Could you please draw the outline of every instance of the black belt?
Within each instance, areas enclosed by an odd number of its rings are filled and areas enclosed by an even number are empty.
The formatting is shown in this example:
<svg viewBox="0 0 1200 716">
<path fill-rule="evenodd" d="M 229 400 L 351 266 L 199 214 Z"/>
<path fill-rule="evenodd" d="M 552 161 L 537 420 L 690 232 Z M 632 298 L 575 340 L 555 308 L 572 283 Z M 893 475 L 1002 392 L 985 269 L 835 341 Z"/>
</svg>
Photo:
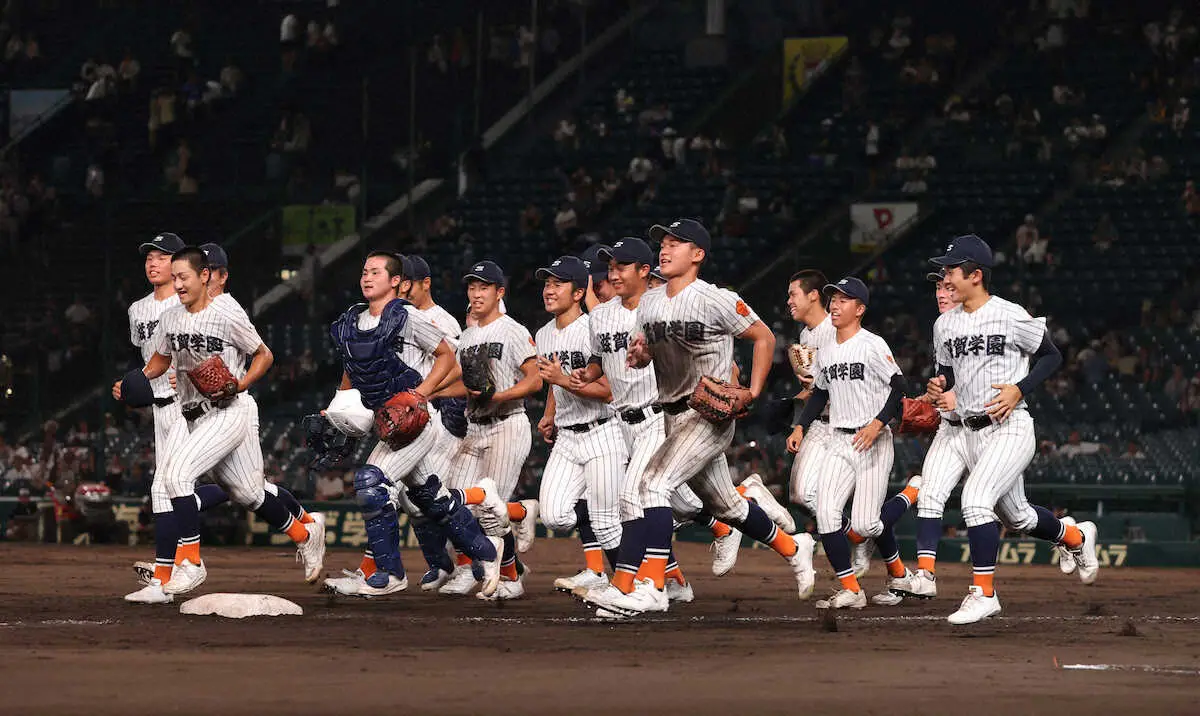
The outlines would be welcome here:
<svg viewBox="0 0 1200 716">
<path fill-rule="evenodd" d="M 962 423 L 967 427 L 973 431 L 978 431 L 991 426 L 993 422 L 989 415 L 978 415 L 976 416 L 969 416 L 963 419 Z"/>
<path fill-rule="evenodd" d="M 835 430 L 841 433 L 848 434 L 857 434 L 860 429 L 850 428 L 836 427 Z"/>
<path fill-rule="evenodd" d="M 506 414 L 497 416 L 476 418 L 472 417 L 468 417 L 469 422 L 479 425 L 487 425 L 499 422 L 519 414 L 518 411 Z"/>
<path fill-rule="evenodd" d="M 153 403 L 154 407 L 165 407 L 170 405 L 175 402 L 175 396 L 171 396 L 163 398 L 154 398 Z"/>
<path fill-rule="evenodd" d="M 196 420 L 211 411 L 214 407 L 211 403 L 205 402 L 192 403 L 182 406 L 181 411 L 182 416 L 190 422 Z"/>
<path fill-rule="evenodd" d="M 681 413 L 688 408 L 688 398 L 684 398 L 670 403 L 655 404 L 667 413 L 667 414 L 674 415 Z"/>
<path fill-rule="evenodd" d="M 573 432 L 580 433 L 587 432 L 608 422 L 612 418 L 608 417 L 605 417 L 589 423 L 582 423 L 562 426 L 562 429 Z"/>
<path fill-rule="evenodd" d="M 651 413 L 655 414 L 663 412 L 662 406 L 658 404 L 654 404 L 645 408 L 627 409 L 619 413 L 621 419 L 628 424 L 637 424 L 649 419 Z"/>
<path fill-rule="evenodd" d="M 829 423 L 829 417 L 825 415 L 815 417 L 815 421 L 819 422 L 828 423 Z"/>
<path fill-rule="evenodd" d="M 946 418 L 941 419 L 946 423 L 953 427 L 960 427 L 964 424 L 962 420 L 957 420 Z"/>
</svg>

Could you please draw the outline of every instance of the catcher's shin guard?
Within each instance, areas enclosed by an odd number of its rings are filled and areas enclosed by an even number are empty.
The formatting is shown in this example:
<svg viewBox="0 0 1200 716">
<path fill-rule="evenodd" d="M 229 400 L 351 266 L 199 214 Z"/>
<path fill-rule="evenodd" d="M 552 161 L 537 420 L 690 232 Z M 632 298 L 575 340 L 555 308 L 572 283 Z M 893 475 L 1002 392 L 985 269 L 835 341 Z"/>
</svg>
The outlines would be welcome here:
<svg viewBox="0 0 1200 716">
<path fill-rule="evenodd" d="M 453 572 L 455 566 L 446 550 L 447 537 L 441 525 L 425 517 L 409 520 L 429 569 L 441 569 L 447 572 Z"/>
<path fill-rule="evenodd" d="M 362 511 L 368 539 L 368 548 L 373 554 L 377 570 L 403 577 L 404 571 L 401 559 L 398 517 L 387 488 L 392 484 L 376 466 L 367 465 L 355 471 L 356 500 Z"/>
<path fill-rule="evenodd" d="M 436 522 L 456 549 L 470 558 L 491 561 L 497 558 L 495 547 L 486 537 L 470 510 L 451 493 L 439 495 L 442 491 L 440 480 L 436 475 L 430 475 L 424 485 L 407 487 L 406 493 L 411 501 L 430 519 Z"/>
</svg>

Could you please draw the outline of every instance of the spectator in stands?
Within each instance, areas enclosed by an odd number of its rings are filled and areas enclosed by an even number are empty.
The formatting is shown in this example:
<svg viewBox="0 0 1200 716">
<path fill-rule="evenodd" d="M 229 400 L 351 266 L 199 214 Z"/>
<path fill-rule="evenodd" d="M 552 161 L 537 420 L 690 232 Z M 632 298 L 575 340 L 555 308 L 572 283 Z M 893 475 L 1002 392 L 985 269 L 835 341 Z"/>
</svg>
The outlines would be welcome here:
<svg viewBox="0 0 1200 716">
<path fill-rule="evenodd" d="M 1157 181 L 1167 176 L 1170 172 L 1170 166 L 1166 159 L 1160 155 L 1154 155 L 1149 161 L 1146 175 L 1147 181 Z"/>
<path fill-rule="evenodd" d="M 653 161 L 644 155 L 644 152 L 640 152 L 631 159 L 627 173 L 627 177 L 634 186 L 635 190 L 640 191 L 649 179 L 655 168 Z"/>
<path fill-rule="evenodd" d="M 28 488 L 33 484 L 33 474 L 31 468 L 32 460 L 27 450 L 22 448 L 13 452 L 12 464 L 3 472 L 0 487 L 7 492 L 13 489 Z"/>
<path fill-rule="evenodd" d="M 235 62 L 232 57 L 227 57 L 219 76 L 219 81 L 225 96 L 229 98 L 234 98 L 239 95 L 245 83 L 245 79 L 242 71 Z"/>
<path fill-rule="evenodd" d="M 1063 106 L 1076 106 L 1081 105 L 1084 101 L 1086 94 L 1082 89 L 1077 90 L 1070 87 L 1064 83 L 1059 83 L 1052 86 L 1052 98 L 1056 105 Z"/>
<path fill-rule="evenodd" d="M 188 175 L 192 156 L 189 141 L 185 138 L 180 138 L 175 149 L 168 157 L 164 171 L 165 180 L 168 185 L 178 185 L 183 177 Z"/>
<path fill-rule="evenodd" d="M 95 199 L 103 198 L 105 185 L 105 175 L 103 169 L 99 164 L 93 163 L 88 168 L 85 177 L 85 191 L 87 195 Z"/>
<path fill-rule="evenodd" d="M 887 44 L 889 48 L 881 54 L 886 59 L 895 60 L 903 56 L 912 43 L 911 38 L 908 33 L 907 28 L 894 26 L 890 37 Z"/>
<path fill-rule="evenodd" d="M 1082 440 L 1079 430 L 1075 430 L 1070 433 L 1067 443 L 1058 447 L 1055 452 L 1056 456 L 1069 459 L 1082 455 L 1093 455 L 1099 453 L 1106 448 L 1099 443 Z"/>
<path fill-rule="evenodd" d="M 1039 237 L 1039 233 L 1036 222 L 1036 219 L 1033 214 L 1025 215 L 1023 223 L 1016 228 L 1015 238 L 1018 254 L 1022 255 L 1027 251 Z"/>
<path fill-rule="evenodd" d="M 615 168 L 610 166 L 605 171 L 596 192 L 596 201 L 598 208 L 602 209 L 607 205 L 615 198 L 621 187 L 621 180 L 617 173 Z"/>
<path fill-rule="evenodd" d="M 1116 242 L 1119 237 L 1117 229 L 1109 214 L 1106 211 L 1100 218 L 1092 234 L 1092 239 L 1096 248 L 1103 252 L 1108 250 L 1112 244 Z"/>
<path fill-rule="evenodd" d="M 112 454 L 106 469 L 104 482 L 114 494 L 118 494 L 124 480 L 125 467 L 119 454 L 115 450 Z"/>
<path fill-rule="evenodd" d="M 91 317 L 91 312 L 82 299 L 77 293 L 74 300 L 64 312 L 64 316 L 70 323 L 78 325 L 87 323 Z"/>
<path fill-rule="evenodd" d="M 1123 459 L 1138 460 L 1142 460 L 1146 459 L 1146 455 L 1135 440 L 1130 440 L 1127 444 L 1125 451 L 1119 456 Z"/>
<path fill-rule="evenodd" d="M 1189 217 L 1200 217 L 1200 192 L 1197 191 L 1193 180 L 1190 179 L 1185 182 L 1185 188 L 1182 194 L 1181 199 L 1185 211 Z"/>
<path fill-rule="evenodd" d="M 1187 97 L 1180 97 L 1177 103 L 1171 118 L 1171 123 L 1172 129 L 1177 136 L 1182 136 L 1190 120 L 1190 109 Z"/>
<path fill-rule="evenodd" d="M 1173 405 L 1180 406 L 1188 389 L 1188 380 L 1184 374 L 1183 367 L 1176 363 L 1173 367 L 1171 377 L 1163 384 L 1163 393 L 1170 400 Z"/>
<path fill-rule="evenodd" d="M 119 87 L 123 94 L 128 94 L 134 92 L 137 86 L 137 79 L 140 73 L 140 64 L 137 59 L 133 56 L 131 49 L 127 48 L 117 70 L 119 82 Z"/>
<path fill-rule="evenodd" d="M 185 72 L 193 68 L 195 65 L 194 53 L 192 45 L 193 41 L 192 36 L 186 28 L 180 28 L 173 33 L 169 41 L 181 72 Z"/>
<path fill-rule="evenodd" d="M 927 192 L 928 188 L 925 178 L 925 173 L 921 171 L 912 171 L 908 176 L 901 188 L 901 192 L 907 194 L 923 194 Z"/>
<path fill-rule="evenodd" d="M 291 154 L 302 154 L 308 152 L 312 139 L 312 131 L 311 124 L 304 113 L 298 111 L 291 115 L 289 123 L 290 133 L 283 145 L 283 152 Z"/>
<path fill-rule="evenodd" d="M 9 38 L 5 47 L 5 62 L 11 65 L 24 57 L 25 46 L 21 38 L 17 33 L 13 33 Z"/>
<path fill-rule="evenodd" d="M 5 538 L 14 541 L 30 540 L 36 538 L 36 528 L 35 521 L 38 510 L 37 504 L 32 501 L 31 492 L 28 488 L 19 488 L 18 497 L 9 518 L 9 524 L 5 532 Z"/>
<path fill-rule="evenodd" d="M 300 40 L 300 22 L 295 14 L 289 13 L 282 18 L 280 29 L 281 63 L 282 70 L 286 73 L 293 71 Z"/>
<path fill-rule="evenodd" d="M 517 32 L 517 60 L 514 67 L 522 70 L 531 68 L 533 61 L 537 40 L 535 35 L 531 29 L 525 25 L 520 25 Z"/>
<path fill-rule="evenodd" d="M 1097 385 L 1107 378 L 1109 371 L 1108 362 L 1101 351 L 1102 346 L 1099 340 L 1094 340 L 1077 354 L 1077 364 L 1084 379 L 1088 384 Z"/>
<path fill-rule="evenodd" d="M 864 154 L 869 165 L 879 157 L 880 151 L 880 126 L 873 120 L 867 121 L 866 131 L 864 137 Z"/>
<path fill-rule="evenodd" d="M 577 135 L 577 125 L 571 117 L 567 116 L 562 118 L 557 125 L 553 135 L 560 152 L 569 153 L 573 152 L 579 148 L 579 139 Z"/>
<path fill-rule="evenodd" d="M 673 120 L 673 113 L 665 102 L 644 109 L 638 116 L 639 133 L 645 136 L 652 136 L 660 133 L 663 128 Z"/>
<path fill-rule="evenodd" d="M 578 217 L 574 207 L 568 202 L 563 202 L 555 216 L 554 223 L 556 232 L 564 245 L 574 236 L 578 227 Z"/>
<path fill-rule="evenodd" d="M 542 214 L 539 208 L 535 204 L 531 202 L 520 212 L 518 219 L 519 232 L 522 237 L 526 237 L 534 235 L 540 232 L 542 225 Z"/>
<path fill-rule="evenodd" d="M 442 75 L 446 74 L 448 70 L 448 65 L 446 51 L 440 34 L 435 34 L 426 55 L 426 61 L 429 66 L 438 73 Z M 314 32 L 312 28 L 315 22 L 310 25 L 310 37 L 309 42 L 311 47 L 315 42 L 312 36 Z M 317 34 L 319 37 L 319 30 Z"/>
<path fill-rule="evenodd" d="M 315 488 L 315 498 L 319 501 L 334 501 L 342 499 L 345 495 L 346 491 L 346 486 L 340 474 L 335 471 L 325 471 L 317 481 Z"/>
</svg>

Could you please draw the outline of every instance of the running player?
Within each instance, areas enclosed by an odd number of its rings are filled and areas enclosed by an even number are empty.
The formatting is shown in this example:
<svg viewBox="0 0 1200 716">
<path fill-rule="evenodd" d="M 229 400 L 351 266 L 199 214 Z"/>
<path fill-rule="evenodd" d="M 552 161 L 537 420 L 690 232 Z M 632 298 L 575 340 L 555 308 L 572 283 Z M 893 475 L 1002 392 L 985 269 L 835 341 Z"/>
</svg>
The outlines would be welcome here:
<svg viewBox="0 0 1200 716">
<path fill-rule="evenodd" d="M 843 509 L 853 494 L 850 527 L 862 537 L 877 539 L 892 577 L 903 577 L 905 573 L 890 526 L 880 519 L 895 454 L 888 422 L 896 416 L 903 396 L 904 380 L 885 340 L 860 326 L 869 302 L 869 291 L 860 279 L 849 277 L 824 287 L 823 293 L 830 297 L 830 320 L 836 332 L 834 340 L 821 348 L 815 362 L 812 395 L 806 403 L 788 447 L 796 452 L 798 440 L 826 406 L 830 406 L 829 421 L 832 431 L 823 448 L 825 453 L 815 491 L 817 525 L 825 552 L 841 585 L 829 599 L 816 602 L 817 608 L 865 608 L 867 599 L 855 576 L 850 549 L 843 523 Z M 902 509 L 894 517 L 893 523 L 904 513 Z"/>
<path fill-rule="evenodd" d="M 542 382 L 537 365 L 535 344 L 527 329 L 498 309 L 506 291 L 503 271 L 495 262 L 485 260 L 474 264 L 464 277 L 474 325 L 462 333 L 458 353 L 460 362 L 468 355 L 487 355 L 496 392 L 490 396 L 467 390 L 461 383 L 457 383 L 457 393 L 468 397 L 468 431 L 449 467 L 449 485 L 465 490 L 474 486 L 482 475 L 493 479 L 498 487 L 498 496 L 502 501 L 511 499 L 532 445 L 532 432 L 523 401 L 541 390 Z M 494 598 L 503 600 L 520 598 L 524 594 L 523 569 L 516 556 L 519 546 L 523 552 L 532 540 L 537 514 L 537 500 L 524 500 L 508 505 L 508 516 L 513 524 L 511 530 L 502 525 L 504 547 L 500 586 Z M 471 556 L 460 554 L 456 568 L 450 580 L 437 591 L 442 594 L 463 595 L 472 592 L 477 580 L 471 568 Z M 481 592 L 479 598 L 492 599 L 492 595 Z M 443 390 L 442 395 L 453 396 L 455 391 Z"/>
<path fill-rule="evenodd" d="M 731 376 L 734 336 L 754 342 L 754 359 L 750 379 L 750 394 L 756 398 L 764 388 L 775 340 L 769 329 L 735 293 L 715 287 L 698 279 L 699 268 L 711 249 L 710 233 L 697 221 L 682 218 L 665 227 L 656 225 L 650 229 L 651 240 L 661 241 L 660 266 L 669 283 L 663 289 L 646 292 L 637 306 L 636 324 L 641 331 L 630 339 L 626 362 L 632 367 L 654 366 L 660 404 L 665 413 L 665 439 L 637 479 L 641 487 L 642 518 L 623 530 L 619 563 L 630 566 L 641 564 L 644 554 L 646 579 L 639 581 L 630 593 L 595 600 L 590 595 L 611 595 L 609 590 L 593 590 L 588 596 L 602 617 L 625 617 L 668 609 L 668 599 L 664 591 L 673 529 L 671 502 L 674 491 L 686 481 L 714 516 L 775 549 L 791 563 L 801 598 L 809 597 L 813 586 L 812 553 L 814 545 L 809 535 L 791 536 L 779 529 L 759 506 L 742 498 L 733 485 L 724 453 L 732 440 L 735 420 L 711 424 L 688 406 L 688 400 L 702 376 Z"/>
<path fill-rule="evenodd" d="M 257 471 L 253 454 L 260 449 L 255 425 L 254 404 L 241 395 L 265 374 L 274 358 L 245 313 L 236 303 L 215 303 L 207 289 L 212 276 L 204 253 L 197 248 L 185 248 L 172 256 L 171 273 L 181 305 L 164 313 L 158 329 L 155 351 L 142 372 L 151 380 L 164 375 L 173 364 L 177 371 L 190 370 L 212 355 L 218 355 L 238 381 L 238 395 L 215 404 L 199 393 L 189 380 L 178 382 L 182 419 L 173 426 L 167 440 L 163 482 L 174 512 L 179 540 L 170 577 L 160 588 L 167 595 L 189 592 L 206 580 L 206 569 L 200 556 L 199 509 L 194 491 L 197 478 L 212 469 L 237 503 L 257 512 L 272 525 L 285 530 L 297 544 L 309 583 L 319 576 L 325 550 L 323 525 L 319 522 L 297 523 L 282 502 L 264 492 L 260 451 Z M 156 565 L 156 579 L 162 580 Z"/>
<path fill-rule="evenodd" d="M 446 456 L 436 449 L 443 428 L 439 420 L 431 420 L 414 440 L 396 450 L 380 440 L 361 469 L 355 472 L 355 489 L 359 505 L 363 507 L 370 549 L 360 565 L 361 583 L 349 586 L 342 580 L 327 580 L 326 586 L 343 593 L 372 597 L 406 589 L 407 579 L 400 559 L 397 505 L 401 500 L 396 482 L 405 485 L 404 496 L 423 515 L 439 524 L 456 548 L 481 563 L 484 578 L 481 593 L 494 594 L 499 580 L 499 540 L 485 537 L 465 504 L 465 495 L 442 484 L 438 474 L 446 474 Z M 455 367 L 453 353 L 443 334 L 414 305 L 396 296 L 404 279 L 402 258 L 389 252 L 375 251 L 367 256 L 359 282 L 365 302 L 351 307 L 331 327 L 331 335 L 345 366 L 339 392 L 357 390 L 366 409 L 377 410 L 401 392 L 414 391 L 421 396 L 434 393 Z M 483 499 L 485 508 L 506 512 L 505 506 L 494 499 Z"/>
<path fill-rule="evenodd" d="M 584 369 L 592 353 L 591 316 L 583 314 L 580 306 L 589 282 L 588 266 L 575 256 L 563 256 L 535 273 L 535 277 L 544 281 L 543 300 L 546 310 L 555 316 L 536 333 L 538 371 L 544 383 L 550 384 L 543 417 L 537 429 L 552 448 L 543 472 L 539 497 L 541 520 L 548 530 L 569 532 L 579 523 L 586 567 L 576 576 L 555 579 L 554 588 L 564 591 L 605 582 L 602 554 L 607 554 L 611 566 L 615 566 L 621 530 L 619 491 L 630 454 L 618 420 L 614 416 L 609 385 L 605 379 L 572 388 L 571 372 Z"/>
<path fill-rule="evenodd" d="M 793 320 L 803 324 L 798 343 L 812 352 L 814 366 L 823 349 L 834 344 L 836 331 L 826 310 L 822 291 L 829 282 L 821 270 L 805 269 L 794 274 L 789 278 L 787 306 Z M 805 507 L 815 518 L 817 514 L 816 491 L 821 466 L 824 462 L 827 443 L 832 434 L 827 409 L 822 411 L 802 433 L 803 439 L 794 430 L 792 438 L 799 447 L 793 461 L 790 478 L 790 498 L 793 503 Z M 801 377 L 802 389 L 796 396 L 796 400 L 807 401 L 811 397 L 814 375 L 811 369 L 807 378 Z"/>
<path fill-rule="evenodd" d="M 1019 306 L 989 293 L 993 251 L 980 237 L 969 235 L 953 239 L 944 255 L 930 260 L 943 268 L 958 304 L 935 321 L 934 336 L 938 372 L 928 383 L 928 396 L 945 409 L 944 393 L 955 391 L 955 404 L 965 428 L 949 443 L 970 469 L 961 496 L 963 518 L 967 525 L 974 578 L 968 594 L 947 621 L 957 625 L 975 623 L 1002 611 L 993 583 L 1001 532 L 996 512 L 1021 516 L 1016 525 L 1038 538 L 1061 543 L 1074 553 L 1082 583 L 1089 584 L 1095 581 L 1099 566 L 1096 554 L 1097 531 L 1094 523 L 1065 524 L 1048 510 L 1029 506 L 1024 493 L 1023 472 L 1034 455 L 1036 444 L 1033 421 L 1023 399 L 1057 369 L 1062 359 L 1044 324 Z"/>
</svg>

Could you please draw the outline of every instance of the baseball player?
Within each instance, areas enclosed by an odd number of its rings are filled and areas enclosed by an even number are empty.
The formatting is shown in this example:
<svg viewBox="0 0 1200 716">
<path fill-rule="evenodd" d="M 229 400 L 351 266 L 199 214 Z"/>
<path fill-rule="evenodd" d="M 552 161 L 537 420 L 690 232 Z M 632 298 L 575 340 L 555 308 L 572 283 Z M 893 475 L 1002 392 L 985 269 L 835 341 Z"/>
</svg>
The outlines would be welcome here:
<svg viewBox="0 0 1200 716">
<path fill-rule="evenodd" d="M 589 274 L 589 282 L 584 301 L 586 307 L 589 312 L 599 305 L 612 299 L 615 294 L 608 275 L 608 263 L 600 254 L 611 249 L 605 244 L 593 244 L 579 255 Z"/>
<path fill-rule="evenodd" d="M 724 453 L 733 438 L 735 420 L 711 422 L 689 406 L 689 400 L 704 375 L 723 378 L 731 375 L 734 336 L 753 342 L 755 347 L 748 397 L 760 395 L 770 367 L 774 338 L 769 329 L 737 295 L 698 279 L 700 267 L 711 248 L 709 232 L 697 221 L 682 218 L 669 225 L 650 228 L 650 239 L 661 242 L 660 265 L 668 285 L 643 294 L 636 310 L 635 324 L 640 331 L 629 340 L 627 365 L 640 368 L 654 366 L 659 403 L 664 412 L 665 439 L 638 476 L 643 517 L 632 521 L 622 533 L 620 564 L 630 566 L 640 564 L 644 553 L 646 579 L 637 582 L 629 594 L 598 589 L 588 593 L 588 601 L 598 606 L 598 616 L 619 618 L 668 610 L 668 599 L 664 590 L 673 529 L 671 497 L 680 485 L 688 483 L 712 515 L 776 550 L 791 563 L 801 598 L 809 596 L 813 585 L 812 555 L 814 544 L 809 535 L 791 536 L 779 529 L 759 506 L 742 498 L 733 485 Z"/>
<path fill-rule="evenodd" d="M 836 330 L 826 310 L 822 290 L 830 283 L 820 270 L 807 269 L 795 273 L 789 278 L 787 306 L 793 320 L 803 324 L 798 343 L 814 364 L 822 349 L 835 343 Z M 790 499 L 795 504 L 802 505 L 815 517 L 817 513 L 816 492 L 820 471 L 826 453 L 825 446 L 833 431 L 829 425 L 828 409 L 821 412 L 803 432 L 803 442 L 796 434 L 792 435 L 799 447 L 792 465 L 790 479 Z M 810 364 L 808 371 L 798 375 L 803 388 L 795 399 L 807 402 L 811 397 L 814 374 Z"/>
<path fill-rule="evenodd" d="M 652 289 L 657 288 L 666 284 L 666 279 L 662 274 L 660 266 L 655 265 L 649 274 L 648 288 Z"/>
<path fill-rule="evenodd" d="M 453 354 L 441 331 L 416 308 L 397 294 L 404 280 L 402 256 L 377 250 L 366 257 L 359 285 L 366 302 L 350 307 L 331 327 L 331 336 L 343 360 L 344 371 L 340 389 L 323 415 L 335 426 L 356 438 L 370 430 L 373 411 L 380 411 L 403 394 L 414 392 L 419 396 L 433 394 L 455 367 Z M 437 449 L 443 428 L 439 419 L 431 419 L 417 435 L 395 446 L 382 436 L 363 466 L 355 472 L 355 493 L 364 513 L 370 550 L 349 582 L 340 579 L 326 580 L 327 588 L 360 596 L 377 596 L 404 590 L 408 583 L 400 558 L 397 506 L 407 501 L 424 517 L 437 523 L 456 548 L 480 563 L 483 573 L 482 593 L 493 594 L 498 586 L 500 540 L 485 536 L 465 503 L 465 495 L 442 484 L 438 474 L 446 474 L 446 455 Z M 506 515 L 507 508 L 492 495 L 485 495 L 484 506 Z M 403 497 L 396 483 L 405 485 Z"/>
<path fill-rule="evenodd" d="M 585 514 L 588 524 L 579 531 L 585 554 L 585 569 L 574 576 L 556 579 L 555 588 L 565 591 L 606 582 L 602 555 L 607 554 L 610 565 L 615 566 L 621 530 L 619 493 L 629 455 L 626 439 L 610 404 L 612 394 L 606 379 L 572 387 L 572 371 L 583 370 L 592 354 L 591 316 L 583 314 L 580 305 L 589 284 L 588 266 L 576 256 L 563 256 L 535 273 L 535 277 L 544 281 L 543 300 L 546 310 L 555 317 L 536 332 L 538 370 L 543 382 L 550 385 L 543 417 L 538 424 L 538 431 L 552 448 L 542 475 L 539 498 L 541 521 L 550 531 L 569 532 Z M 584 502 L 583 510 L 577 509 L 580 501 Z"/>
<path fill-rule="evenodd" d="M 180 417 L 180 410 L 170 378 L 174 371 L 169 369 L 167 374 L 152 381 L 155 458 L 156 466 L 150 492 L 151 504 L 155 528 L 155 559 L 150 579 L 143 580 L 146 588 L 126 596 L 130 602 L 169 603 L 173 599 L 160 590 L 170 579 L 178 539 L 170 504 L 162 480 L 167 435 Z M 185 247 L 183 240 L 176 233 L 160 233 L 152 240 L 141 244 L 138 249 L 144 258 L 145 275 L 152 288 L 152 292 L 130 305 L 128 312 L 131 343 L 140 350 L 143 365 L 153 357 L 161 316 L 166 310 L 180 305 L 171 276 L 171 255 Z M 113 384 L 113 397 L 120 400 L 120 384 Z"/>
<path fill-rule="evenodd" d="M 816 602 L 817 608 L 862 609 L 868 602 L 855 574 L 843 518 L 844 505 L 853 496 L 849 526 L 859 535 L 877 540 L 893 578 L 906 575 L 888 519 L 893 524 L 905 511 L 881 518 L 894 457 L 891 429 L 886 424 L 898 414 L 904 387 L 903 377 L 885 340 L 860 326 L 869 302 L 869 290 L 860 279 L 848 277 L 822 288 L 830 300 L 829 319 L 836 332 L 833 340 L 820 348 L 815 362 L 812 393 L 788 442 L 789 451 L 798 452 L 805 433 L 828 403 L 831 434 L 826 438 L 815 493 L 817 525 L 826 554 L 841 585 L 829 599 Z"/>
<path fill-rule="evenodd" d="M 204 253 L 211 272 L 211 279 L 208 286 L 208 292 L 214 304 L 227 304 L 231 311 L 241 311 L 241 307 L 225 290 L 229 277 L 227 253 L 215 242 L 199 246 Z M 323 526 L 324 516 L 319 513 L 309 514 L 294 496 L 287 490 L 268 481 L 264 483 L 264 492 L 282 501 L 295 521 L 304 524 L 320 521 Z M 229 493 L 218 484 L 196 485 L 195 492 L 198 508 L 203 512 L 230 500 Z M 151 580 L 155 578 L 156 563 L 135 562 L 134 570 L 139 582 L 145 586 L 151 586 Z M 252 394 L 247 393 L 241 398 L 254 404 L 253 431 L 258 433 L 258 410 Z M 250 455 L 255 471 L 263 472 L 261 446 L 258 451 Z M 169 371 L 170 388 L 174 393 L 176 385 L 176 377 L 173 371 Z M 286 523 L 282 525 L 271 525 L 286 532 L 288 527 Z"/>
<path fill-rule="evenodd" d="M 1060 543 L 1074 553 L 1082 583 L 1089 584 L 1095 581 L 1099 566 L 1096 554 L 1097 529 L 1093 523 L 1065 524 L 1046 509 L 1030 507 L 1024 495 L 1023 472 L 1033 456 L 1036 445 L 1033 422 L 1023 399 L 1057 369 L 1062 359 L 1043 322 L 1015 304 L 989 293 L 992 256 L 990 247 L 975 234 L 954 238 L 943 255 L 930 260 L 942 268 L 958 305 L 939 316 L 933 328 L 938 371 L 928 384 L 928 395 L 940 408 L 949 409 L 944 393 L 954 390 L 954 403 L 965 429 L 948 439 L 947 447 L 956 452 L 969 471 L 962 493 L 962 514 L 967 526 L 974 577 L 968 594 L 947 621 L 957 625 L 974 623 L 999 613 L 1002 609 L 993 585 L 1000 535 L 997 512 L 1008 516 L 1017 527 L 1038 538 Z"/>
<path fill-rule="evenodd" d="M 464 277 L 474 325 L 467 328 L 461 336 L 458 352 L 459 362 L 485 361 L 494 384 L 494 392 L 490 394 L 468 388 L 460 381 L 453 390 L 443 390 L 442 395 L 467 397 L 468 431 L 451 463 L 448 474 L 450 485 L 463 489 L 475 486 L 481 475 L 495 480 L 500 501 L 509 500 L 517 486 L 521 470 L 532 447 L 532 430 L 525 412 L 524 399 L 540 391 L 543 382 L 538 370 L 535 344 L 528 330 L 498 309 L 505 293 L 503 271 L 496 263 L 486 260 L 474 264 Z M 536 499 L 508 504 L 507 516 L 513 528 L 500 521 L 504 545 L 500 585 L 493 598 L 502 600 L 517 599 L 524 595 L 523 567 L 516 558 L 517 551 L 525 551 L 532 539 L 538 508 Z M 440 594 L 469 595 L 477 582 L 467 555 L 460 555 L 458 564 L 450 579 L 437 590 Z M 494 596 L 480 591 L 479 598 L 490 599 Z"/>
<path fill-rule="evenodd" d="M 309 583 L 316 580 L 324 561 L 324 526 L 318 521 L 303 524 L 295 520 L 280 499 L 265 494 L 254 404 L 241 395 L 265 374 L 274 358 L 244 311 L 234 301 L 215 303 L 207 289 L 212 277 L 204 253 L 197 248 L 185 248 L 172 255 L 171 273 L 181 306 L 163 312 L 158 329 L 155 350 L 141 374 L 151 381 L 165 374 L 173 364 L 178 372 L 193 369 L 211 355 L 218 355 L 237 382 L 234 396 L 214 401 L 203 394 L 189 380 L 177 382 L 183 419 L 176 422 L 167 438 L 162 480 L 174 514 L 178 540 L 171 577 L 160 589 L 166 596 L 191 591 L 206 579 L 206 570 L 199 553 L 199 508 L 194 491 L 197 478 L 212 469 L 235 501 L 260 515 L 271 524 L 285 530 L 297 545 Z"/>
</svg>

